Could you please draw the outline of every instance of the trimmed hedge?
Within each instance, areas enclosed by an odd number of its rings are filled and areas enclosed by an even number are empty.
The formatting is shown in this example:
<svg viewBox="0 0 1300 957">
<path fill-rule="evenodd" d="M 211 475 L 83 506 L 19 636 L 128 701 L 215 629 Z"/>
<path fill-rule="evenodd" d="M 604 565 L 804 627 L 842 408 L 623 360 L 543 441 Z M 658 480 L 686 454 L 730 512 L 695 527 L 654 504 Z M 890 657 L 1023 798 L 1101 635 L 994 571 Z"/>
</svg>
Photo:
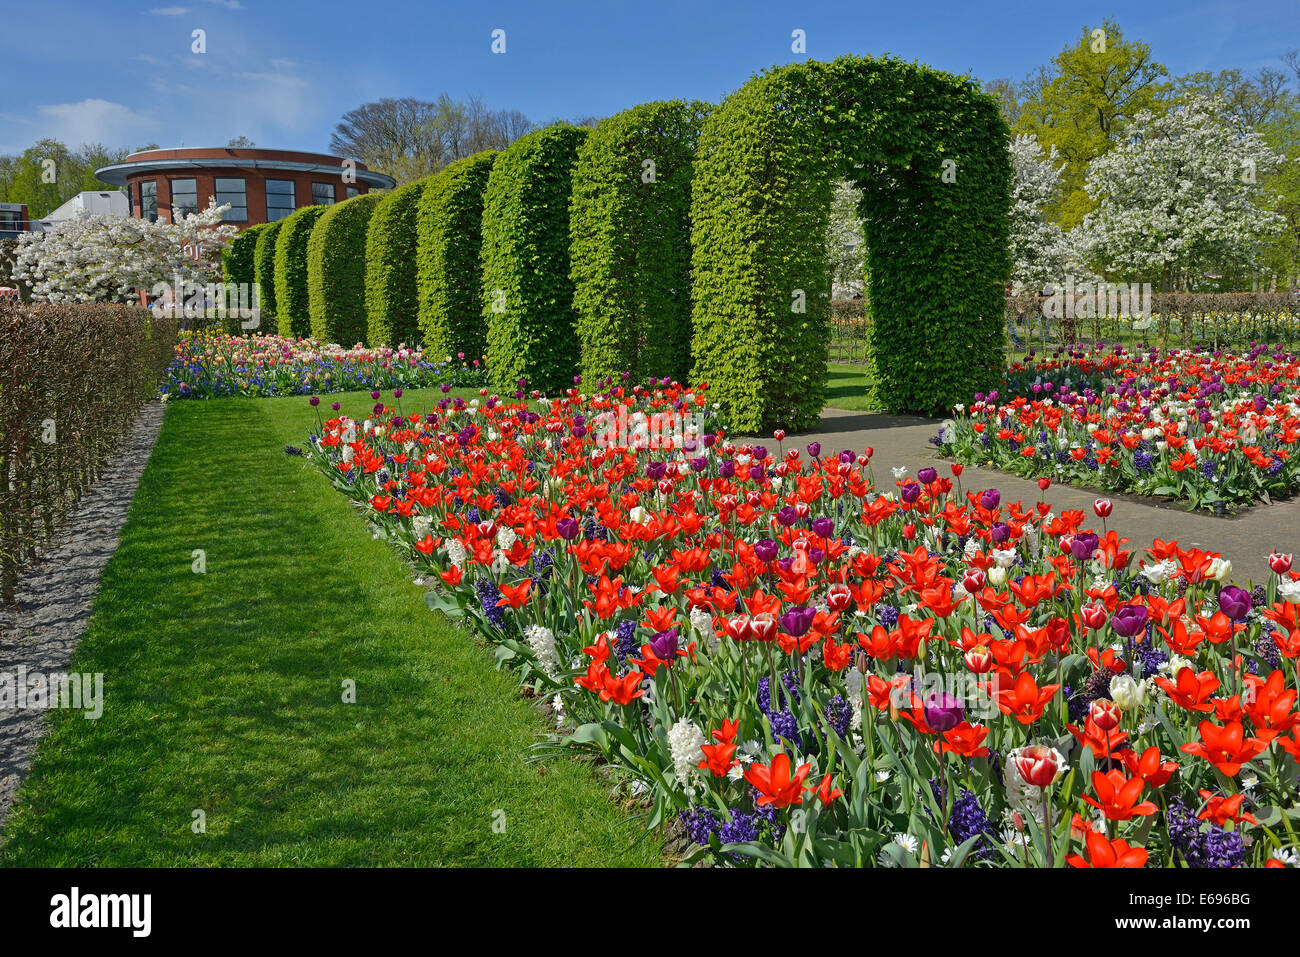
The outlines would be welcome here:
<svg viewBox="0 0 1300 957">
<path fill-rule="evenodd" d="M 483 319 L 481 247 L 484 198 L 491 170 L 498 155 L 495 151 L 485 151 L 449 164 L 431 181 L 421 196 L 417 219 L 417 265 L 418 319 L 425 350 L 436 360 L 461 354 L 472 359 L 483 356 L 486 346 L 486 324 Z"/>
<path fill-rule="evenodd" d="M 594 380 L 626 371 L 635 382 L 652 375 L 685 379 L 690 368 L 691 328 L 690 270 L 691 266 L 690 205 L 694 150 L 709 104 L 676 100 L 639 105 L 602 121 L 579 148 L 570 204 L 571 270 L 583 379 Z"/>
<path fill-rule="evenodd" d="M 366 246 L 368 226 L 375 209 L 384 197 L 379 193 L 360 195 L 328 208 L 313 228 L 307 247 L 308 285 L 312 336 L 320 341 L 348 345 L 365 342 L 368 332 L 366 308 Z"/>
<path fill-rule="evenodd" d="M 501 153 L 493 167 L 486 192 L 483 219 L 483 315 L 487 320 L 487 366 L 494 382 L 503 389 L 514 389 L 516 380 L 526 376 L 531 387 L 553 394 L 571 385 L 578 365 L 578 343 L 574 327 L 573 284 L 569 274 L 569 211 L 572 177 L 578 149 L 589 131 L 567 124 L 556 124 L 523 136 Z"/>
<path fill-rule="evenodd" d="M 891 410 L 931 414 L 945 411 L 991 383 L 1003 362 L 1003 288 L 1010 271 L 1008 243 L 1011 169 L 1007 151 L 1008 132 L 995 104 L 973 81 L 894 59 L 844 56 L 829 63 L 811 61 L 773 69 L 751 80 L 712 112 L 704 126 L 697 149 L 692 199 L 694 379 L 707 381 L 737 432 L 816 425 L 824 402 L 831 278 L 823 246 L 834 180 L 850 176 L 864 192 L 862 206 L 873 312 L 872 341 L 880 401 Z M 956 172 L 956 182 L 944 182 L 945 170 Z"/>
<path fill-rule="evenodd" d="M 266 224 L 258 224 L 240 231 L 222 252 L 222 269 L 224 282 L 251 287 L 255 281 L 255 251 L 259 239 L 266 229 Z M 222 322 L 224 329 L 227 333 L 238 335 L 251 332 L 256 333 L 257 329 L 247 330 L 241 328 L 241 321 L 237 314 L 230 314 Z"/>
<path fill-rule="evenodd" d="M 427 177 L 382 195 L 370 219 L 365 248 L 365 302 L 368 321 L 368 342 L 372 345 L 414 344 L 419 336 L 417 281 L 417 219 L 421 198 L 426 188 L 436 177 Z"/>
<path fill-rule="evenodd" d="M 308 287 L 307 245 L 314 226 L 330 206 L 310 206 L 297 211 L 283 220 L 276 241 L 274 264 L 274 276 L 278 331 L 281 336 L 297 338 L 309 337 L 311 333 L 310 305 Z"/>
<path fill-rule="evenodd" d="M 261 322 L 258 330 L 268 334 L 275 330 L 277 321 L 275 285 L 275 266 L 276 244 L 284 219 L 266 225 L 259 234 L 254 253 L 254 277 L 259 289 Z"/>
</svg>

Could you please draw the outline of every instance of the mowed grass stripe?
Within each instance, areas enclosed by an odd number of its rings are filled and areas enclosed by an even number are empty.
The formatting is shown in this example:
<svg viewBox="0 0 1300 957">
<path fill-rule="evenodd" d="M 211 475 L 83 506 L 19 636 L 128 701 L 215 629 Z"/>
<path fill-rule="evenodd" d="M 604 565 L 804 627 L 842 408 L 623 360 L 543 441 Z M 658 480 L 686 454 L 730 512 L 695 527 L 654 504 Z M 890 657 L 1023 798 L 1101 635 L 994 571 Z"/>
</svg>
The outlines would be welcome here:
<svg viewBox="0 0 1300 957">
<path fill-rule="evenodd" d="M 658 865 L 660 850 L 608 797 L 609 788 L 585 764 L 561 758 L 538 764 L 527 760 L 529 746 L 546 730 L 545 718 L 519 696 L 513 674 L 495 671 L 489 652 L 426 607 L 403 562 L 387 544 L 372 539 L 361 516 L 303 459 L 283 454 L 284 444 L 302 445 L 315 417 L 303 398 L 178 403 L 169 410 L 72 670 L 105 673 L 105 713 L 98 721 L 56 712 L 8 826 L 0 862 L 7 865 L 593 865 Z M 363 417 L 372 400 L 356 394 L 343 398 L 345 410 Z M 409 411 L 433 404 L 431 389 L 403 400 Z M 190 570 L 195 548 L 206 552 L 206 575 Z M 342 702 L 344 678 L 356 681 L 356 704 Z M 206 834 L 191 828 L 195 809 L 206 814 Z"/>
</svg>

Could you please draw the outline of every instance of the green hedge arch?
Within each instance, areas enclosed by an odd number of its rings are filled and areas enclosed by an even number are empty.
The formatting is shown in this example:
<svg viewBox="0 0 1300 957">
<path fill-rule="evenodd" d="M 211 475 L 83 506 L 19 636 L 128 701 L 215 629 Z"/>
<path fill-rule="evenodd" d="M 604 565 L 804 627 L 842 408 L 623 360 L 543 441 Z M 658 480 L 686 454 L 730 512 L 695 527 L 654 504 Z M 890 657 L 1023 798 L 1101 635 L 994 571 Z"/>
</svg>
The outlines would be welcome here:
<svg viewBox="0 0 1300 957">
<path fill-rule="evenodd" d="M 481 246 L 484 200 L 489 178 L 498 153 L 487 150 L 448 165 L 434 177 L 422 194 L 417 217 L 417 264 L 418 318 L 425 349 L 436 361 L 461 353 L 471 359 L 483 356 L 486 348 L 486 324 L 483 318 Z"/>
<path fill-rule="evenodd" d="M 285 219 L 264 225 L 258 236 L 254 254 L 254 280 L 258 286 L 260 306 L 260 323 L 258 331 L 264 334 L 276 332 L 277 320 L 275 285 L 275 265 L 276 243 Z"/>
<path fill-rule="evenodd" d="M 299 338 L 311 337 L 311 326 L 308 284 L 307 247 L 310 236 L 317 221 L 331 206 L 311 206 L 298 210 L 283 220 L 276 241 L 274 265 L 275 294 L 278 330 L 281 336 Z"/>
<path fill-rule="evenodd" d="M 677 100 L 643 104 L 603 120 L 581 145 L 574 173 L 570 215 L 571 265 L 582 374 L 586 382 L 626 371 L 635 382 L 654 375 L 685 379 L 689 371 L 691 340 L 691 244 L 690 211 L 694 150 L 710 104 Z"/>
<path fill-rule="evenodd" d="M 419 336 L 417 281 L 417 218 L 423 191 L 437 177 L 425 177 L 382 195 L 370 218 L 365 247 L 365 301 L 368 325 L 367 341 L 372 345 L 414 344 Z"/>
<path fill-rule="evenodd" d="M 878 375 L 877 396 L 889 410 L 932 414 L 945 412 L 990 382 L 1002 363 L 1003 286 L 1010 273 L 1008 241 L 1011 173 L 1007 152 L 1008 132 L 996 105 L 974 81 L 895 59 L 845 56 L 828 63 L 812 61 L 775 68 L 754 78 L 710 113 L 697 148 L 692 196 L 694 379 L 707 381 L 736 431 L 810 427 L 818 422 L 825 395 L 830 279 L 823 243 L 834 180 L 847 175 L 864 191 L 860 210 L 868 239 L 867 264 L 873 313 L 872 346 Z"/>
<path fill-rule="evenodd" d="M 307 246 L 308 285 L 312 338 L 347 346 L 365 342 L 368 332 L 366 308 L 366 246 L 369 223 L 377 206 L 384 197 L 379 193 L 366 193 L 329 207 L 313 227 Z"/>
<path fill-rule="evenodd" d="M 259 237 L 265 232 L 266 224 L 258 224 L 240 231 L 222 252 L 222 269 L 224 282 L 251 287 L 255 280 L 255 252 Z M 232 334 L 255 332 L 260 330 L 242 330 L 241 319 L 236 315 L 228 315 L 222 322 L 225 331 Z"/>
<path fill-rule="evenodd" d="M 562 122 L 530 133 L 515 141 L 496 158 L 485 195 L 482 253 L 483 271 L 482 314 L 487 321 L 487 365 L 494 382 L 502 389 L 514 388 L 516 380 L 526 376 L 531 387 L 553 394 L 571 385 L 579 363 L 577 336 L 574 329 L 573 284 L 570 277 L 569 218 L 572 177 L 578 149 L 589 131 Z"/>
</svg>

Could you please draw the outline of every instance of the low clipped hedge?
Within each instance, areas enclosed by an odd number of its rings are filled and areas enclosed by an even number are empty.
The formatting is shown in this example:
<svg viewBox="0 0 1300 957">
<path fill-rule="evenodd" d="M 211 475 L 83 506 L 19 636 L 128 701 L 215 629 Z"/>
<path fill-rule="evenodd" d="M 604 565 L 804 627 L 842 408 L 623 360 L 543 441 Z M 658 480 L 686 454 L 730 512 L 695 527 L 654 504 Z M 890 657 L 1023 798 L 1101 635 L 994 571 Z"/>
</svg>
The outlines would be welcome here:
<svg viewBox="0 0 1300 957">
<path fill-rule="evenodd" d="M 569 222 L 571 186 L 578 149 L 589 131 L 562 122 L 536 131 L 517 140 L 498 156 L 489 178 L 483 214 L 483 315 L 487 322 L 487 366 L 494 382 L 501 388 L 514 388 L 516 380 L 526 377 L 531 387 L 553 394 L 570 385 L 579 363 L 569 251 Z"/>
<path fill-rule="evenodd" d="M 684 379 L 689 372 L 691 340 L 690 246 L 690 206 L 694 148 L 709 105 L 703 102 L 667 101 L 639 105 L 603 120 L 581 145 L 574 174 L 571 207 L 571 276 L 574 282 L 582 376 L 589 381 L 625 371 L 636 382 L 653 375 Z"/>
<path fill-rule="evenodd" d="M 481 250 L 484 200 L 491 170 L 498 155 L 495 151 L 485 151 L 447 165 L 428 185 L 421 196 L 417 218 L 417 272 L 418 320 L 426 352 L 436 359 L 461 354 L 474 359 L 483 355 L 486 347 L 486 325 L 483 314 Z"/>
<path fill-rule="evenodd" d="M 307 246 L 308 284 L 311 334 L 319 340 L 347 345 L 365 342 L 368 332 L 366 309 L 366 245 L 368 228 L 375 209 L 384 197 L 376 193 L 360 195 L 328 208 L 313 227 Z"/>
<path fill-rule="evenodd" d="M 415 343 L 419 335 L 417 277 L 417 221 L 421 198 L 425 190 L 437 177 L 428 177 L 408 184 L 381 197 L 370 220 L 365 246 L 365 301 L 368 323 L 368 340 L 371 345 Z"/>
<path fill-rule="evenodd" d="M 265 232 L 266 224 L 258 224 L 245 229 L 236 235 L 222 252 L 222 269 L 224 282 L 251 287 L 255 282 L 255 251 L 260 236 Z M 222 322 L 225 331 L 230 334 L 238 334 L 258 331 L 255 329 L 247 330 L 241 329 L 241 321 L 238 315 L 230 314 Z"/>
<path fill-rule="evenodd" d="M 258 236 L 254 254 L 254 279 L 258 286 L 260 301 L 260 331 L 269 333 L 276 328 L 277 318 L 275 284 L 275 267 L 276 245 L 284 220 L 279 220 L 273 223 L 265 224 Z"/>
<path fill-rule="evenodd" d="M 304 338 L 311 335 L 310 305 L 308 287 L 307 247 L 311 233 L 318 219 L 331 207 L 325 206 L 312 206 L 300 209 L 282 221 L 276 241 L 274 263 L 274 278 L 277 322 L 279 334 L 286 337 Z"/>
</svg>

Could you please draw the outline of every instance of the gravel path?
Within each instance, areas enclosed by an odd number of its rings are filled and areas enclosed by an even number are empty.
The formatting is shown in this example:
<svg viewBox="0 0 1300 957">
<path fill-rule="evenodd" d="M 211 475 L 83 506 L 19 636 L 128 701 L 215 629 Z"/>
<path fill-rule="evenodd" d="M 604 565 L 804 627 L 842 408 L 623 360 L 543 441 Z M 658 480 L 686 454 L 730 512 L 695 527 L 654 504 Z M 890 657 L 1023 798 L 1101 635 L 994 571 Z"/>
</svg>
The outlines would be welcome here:
<svg viewBox="0 0 1300 957">
<path fill-rule="evenodd" d="M 16 608 L 0 609 L 0 674 L 17 681 L 18 669 L 24 666 L 28 673 L 57 674 L 64 673 L 89 620 L 102 573 L 116 548 L 138 485 L 160 431 L 165 406 L 156 400 L 147 404 L 138 415 L 123 449 L 113 458 L 98 484 L 86 496 L 58 537 L 58 546 L 19 580 Z M 37 708 L 0 708 L 0 826 L 7 816 L 46 726 L 45 710 Z"/>
</svg>

